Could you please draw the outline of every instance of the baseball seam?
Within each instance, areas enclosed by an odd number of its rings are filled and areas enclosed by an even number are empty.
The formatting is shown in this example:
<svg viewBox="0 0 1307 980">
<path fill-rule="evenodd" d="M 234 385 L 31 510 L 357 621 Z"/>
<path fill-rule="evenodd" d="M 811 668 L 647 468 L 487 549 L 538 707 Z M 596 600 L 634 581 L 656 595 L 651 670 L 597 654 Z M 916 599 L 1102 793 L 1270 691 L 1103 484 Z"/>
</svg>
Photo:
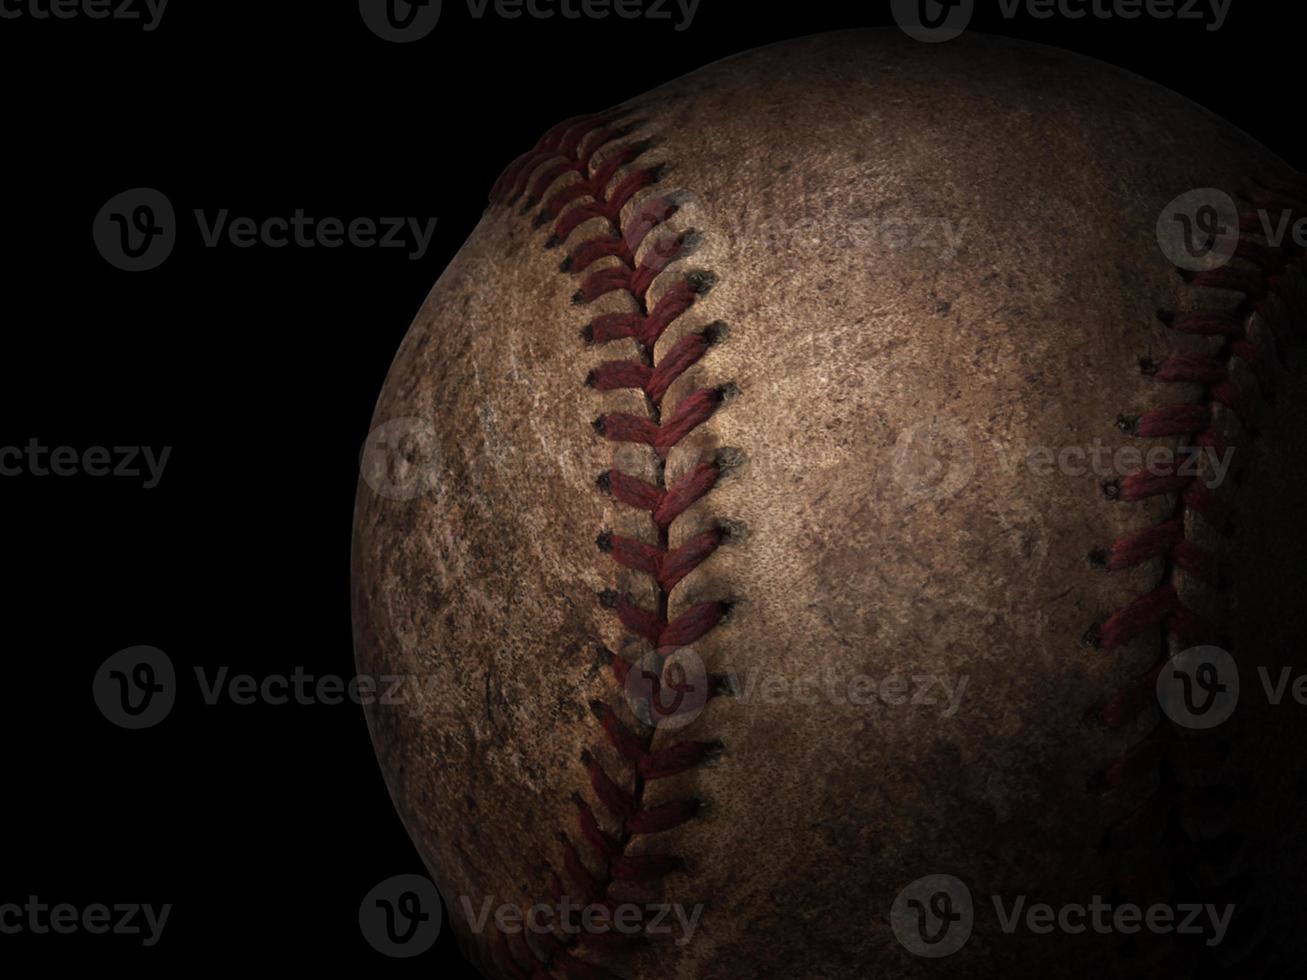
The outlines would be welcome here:
<svg viewBox="0 0 1307 980">
<path fill-rule="evenodd" d="M 1234 263 L 1198 273 L 1180 273 L 1191 288 L 1225 291 L 1242 297 L 1233 308 L 1199 307 L 1191 311 L 1159 310 L 1158 317 L 1169 329 L 1184 335 L 1221 338 L 1220 348 L 1212 354 L 1180 353 L 1160 361 L 1141 357 L 1139 371 L 1160 383 L 1198 384 L 1202 391 L 1195 401 L 1156 407 L 1136 417 L 1122 416 L 1117 423 L 1122 432 L 1141 438 L 1178 438 L 1182 445 L 1225 456 L 1236 448 L 1221 430 L 1219 413 L 1226 410 L 1250 439 L 1256 436 L 1250 420 L 1254 396 L 1235 379 L 1240 362 L 1269 396 L 1271 357 L 1252 330 L 1256 316 L 1262 319 L 1277 350 L 1288 338 L 1278 331 L 1300 332 L 1307 315 L 1303 307 L 1300 256 L 1249 238 L 1262 233 L 1260 211 L 1278 209 L 1303 214 L 1307 178 L 1263 185 L 1243 197 Z M 1175 510 L 1166 520 L 1125 536 L 1090 554 L 1090 562 L 1112 572 L 1161 560 L 1160 583 L 1086 632 L 1086 642 L 1099 649 L 1114 650 L 1160 629 L 1160 654 L 1149 670 L 1091 709 L 1089 715 L 1113 730 L 1129 726 L 1156 704 L 1156 684 L 1174 649 L 1204 643 L 1230 644 L 1230 640 L 1184 601 L 1179 585 L 1186 574 L 1206 587 L 1221 590 L 1228 584 L 1218 568 L 1218 552 L 1195 539 L 1194 528 L 1200 523 L 1212 532 L 1231 533 L 1230 504 L 1202 482 L 1201 476 L 1173 460 L 1169 470 L 1154 469 L 1102 484 L 1105 495 L 1111 500 L 1138 502 L 1161 496 L 1174 496 Z M 1142 841 L 1153 841 L 1159 862 L 1188 852 L 1181 827 L 1196 825 L 1209 828 L 1204 840 L 1211 845 L 1222 838 L 1209 829 L 1228 826 L 1228 807 L 1218 787 L 1196 786 L 1184 775 L 1215 771 L 1222 764 L 1222 746 L 1210 739 L 1178 737 L 1162 722 L 1089 781 L 1091 791 L 1109 792 L 1148 774 L 1159 775 L 1159 785 L 1128 816 L 1107 829 L 1104 848 L 1129 848 Z M 1155 885 L 1167 875 L 1164 867 L 1132 867 L 1127 885 Z"/>
<path fill-rule="evenodd" d="M 595 419 L 594 430 L 604 440 L 650 446 L 657 464 L 653 483 L 612 468 L 599 476 L 598 488 L 623 504 L 649 513 L 655 543 L 601 531 L 596 545 L 620 567 L 648 576 L 656 586 L 656 608 L 645 609 L 614 589 L 601 592 L 598 601 L 662 658 L 710 632 L 730 610 L 727 601 L 701 602 L 669 620 L 670 592 L 725 542 L 728 533 L 719 525 L 671 548 L 669 530 L 678 516 L 712 490 L 729 461 L 723 453 L 700 462 L 669 485 L 664 467 L 668 451 L 714 414 L 733 390 L 730 385 L 694 390 L 669 407 L 663 401 L 672 385 L 726 335 L 721 322 L 685 335 L 655 360 L 657 340 L 716 282 L 711 272 L 696 271 L 674 279 L 651 307 L 649 292 L 670 263 L 691 253 L 695 233 L 660 239 L 655 235 L 678 210 L 676 195 L 655 192 L 637 201 L 637 196 L 661 183 L 664 168 L 639 163 L 656 142 L 629 138 L 643 125 L 613 112 L 564 120 L 507 168 L 491 192 L 491 203 L 535 213 L 535 228 L 552 227 L 544 247 L 557 250 L 584 224 L 600 218 L 607 230 L 569 250 L 559 272 L 581 277 L 573 302 L 580 307 L 618 290 L 633 299 L 635 312 L 597 315 L 581 332 L 587 346 L 632 339 L 639 358 L 604 361 L 584 381 L 597 391 L 638 390 L 645 400 L 645 414 L 612 412 Z M 1140 371 L 1160 383 L 1200 384 L 1202 393 L 1192 402 L 1165 405 L 1117 421 L 1124 433 L 1143 439 L 1172 438 L 1222 456 L 1235 449 L 1219 429 L 1218 405 L 1246 425 L 1250 396 L 1235 379 L 1236 361 L 1264 380 L 1269 358 L 1250 331 L 1254 313 L 1270 324 L 1307 322 L 1298 274 L 1286 252 L 1249 239 L 1260 227 L 1256 212 L 1243 211 L 1235 264 L 1187 276 L 1189 286 L 1243 294 L 1237 309 L 1159 310 L 1162 323 L 1179 334 L 1223 338 L 1214 354 L 1176 354 L 1158 362 L 1141 358 Z M 1189 532 L 1192 519 L 1218 530 L 1228 525 L 1228 507 L 1199 478 L 1176 468 L 1167 473 L 1142 472 L 1102 485 L 1108 498 L 1130 503 L 1174 495 L 1175 509 L 1166 520 L 1120 538 L 1089 557 L 1111 573 L 1160 560 L 1160 583 L 1089 630 L 1085 641 L 1101 650 L 1115 650 L 1158 630 L 1161 653 L 1149 671 L 1090 710 L 1108 728 L 1123 728 L 1151 708 L 1158 676 L 1168 661 L 1170 645 L 1223 641 L 1213 626 L 1185 603 L 1177 586 L 1182 574 L 1219 588 L 1218 555 Z M 613 882 L 658 880 L 682 867 L 679 855 L 630 855 L 627 847 L 635 837 L 670 830 L 694 818 L 702 804 L 693 798 L 646 808 L 643 795 L 648 782 L 684 772 L 721 752 L 719 742 L 683 742 L 655 752 L 652 731 L 632 732 L 609 703 L 594 700 L 590 707 L 608 741 L 632 768 L 634 789 L 623 787 L 589 751 L 581 759 L 595 797 L 620 829 L 606 832 L 588 801 L 575 793 L 580 838 L 601 867 L 596 875 L 568 834 L 559 833 L 568 888 L 555 873 L 554 895 L 604 905 Z M 504 977 L 539 980 L 554 970 L 581 980 L 610 980 L 611 974 L 580 958 L 577 945 L 612 952 L 620 937 L 583 932 L 566 940 L 547 935 L 534 950 L 519 933 L 515 950 L 501 933 L 491 959 Z M 1111 791 L 1146 773 L 1215 768 L 1220 758 L 1198 740 L 1169 737 L 1161 724 L 1090 780 L 1091 791 Z M 1105 843 L 1161 837 L 1185 819 L 1212 817 L 1210 794 L 1186 792 L 1168 779 L 1105 837 Z M 1307 211 L 1296 195 L 1307 194 L 1307 179 L 1301 178 L 1249 194 L 1252 207 Z M 598 653 L 623 689 L 634 666 L 601 646 Z M 657 669 L 649 679 L 657 697 Z"/>
<path fill-rule="evenodd" d="M 600 591 L 599 604 L 615 613 L 623 627 L 648 643 L 656 659 L 652 666 L 632 664 L 600 645 L 597 652 L 623 690 L 633 669 L 642 671 L 655 700 L 659 697 L 661 667 L 672 653 L 704 637 L 731 609 L 728 601 L 697 602 L 674 619 L 669 618 L 670 592 L 729 538 L 727 528 L 715 525 L 672 549 L 669 532 L 677 517 L 712 490 L 731 458 L 727 450 L 702 460 L 669 485 L 666 473 L 667 452 L 714 414 L 734 389 L 728 385 L 695 390 L 668 407 L 663 402 L 670 387 L 726 335 L 720 322 L 683 336 L 658 358 L 653 354 L 659 338 L 716 282 L 712 272 L 696 271 L 674 278 L 651 307 L 650 292 L 670 263 L 688 256 L 698 239 L 692 231 L 670 237 L 657 234 L 678 209 L 676 196 L 654 192 L 637 201 L 636 196 L 660 183 L 665 168 L 639 162 L 656 143 L 651 139 L 626 140 L 643 125 L 612 112 L 569 119 L 549 130 L 533 149 L 510 164 L 491 191 L 491 203 L 511 207 L 521 201 L 521 215 L 536 211 L 535 228 L 552 227 L 544 248 L 557 250 L 585 223 L 600 218 L 606 230 L 569 250 L 559 272 L 582 277 L 572 303 L 581 307 L 615 291 L 631 298 L 635 312 L 601 314 L 587 323 L 580 336 L 587 346 L 633 339 L 639 359 L 605 361 L 587 375 L 584 384 L 598 391 L 636 390 L 644 396 L 645 414 L 610 412 L 594 420 L 594 431 L 609 442 L 645 444 L 653 449 L 656 476 L 652 483 L 613 468 L 598 476 L 597 490 L 650 515 L 654 543 L 601 530 L 595 542 L 618 566 L 650 577 L 656 588 L 656 608 L 645 609 L 614 589 Z M 632 839 L 671 830 L 696 817 L 702 802 L 691 798 L 646 807 L 644 793 L 650 781 L 674 776 L 716 757 L 723 748 L 719 742 L 683 741 L 655 751 L 653 725 L 634 732 L 608 703 L 597 699 L 589 706 L 608 742 L 631 768 L 631 790 L 612 777 L 591 751 L 580 757 L 595 798 L 618 828 L 607 832 L 583 795 L 574 793 L 580 838 L 601 870 L 595 873 L 567 832 L 560 832 L 564 881 L 552 870 L 554 899 L 569 898 L 585 906 L 608 904 L 613 883 L 657 881 L 684 866 L 675 854 L 629 854 Z M 548 933 L 534 949 L 520 936 L 514 945 L 500 935 L 491 957 L 504 976 L 527 980 L 548 977 L 551 969 L 580 980 L 611 978 L 611 974 L 578 957 L 577 945 L 610 952 L 625 946 L 627 937 L 582 931 L 564 940 Z"/>
</svg>

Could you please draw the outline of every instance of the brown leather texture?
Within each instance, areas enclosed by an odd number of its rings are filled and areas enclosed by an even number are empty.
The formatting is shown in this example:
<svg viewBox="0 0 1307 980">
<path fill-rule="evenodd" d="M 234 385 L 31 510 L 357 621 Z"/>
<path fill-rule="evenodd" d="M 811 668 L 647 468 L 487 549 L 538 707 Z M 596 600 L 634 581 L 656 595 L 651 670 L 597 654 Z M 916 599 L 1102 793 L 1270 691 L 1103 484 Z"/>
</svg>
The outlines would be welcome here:
<svg viewBox="0 0 1307 980">
<path fill-rule="evenodd" d="M 586 173 L 561 168 L 541 199 L 530 192 L 569 152 L 533 159 L 515 197 L 494 203 L 425 301 L 392 366 L 372 424 L 394 437 L 400 482 L 360 483 L 353 548 L 355 639 L 360 672 L 414 678 L 399 702 L 369 707 L 369 726 L 396 806 L 449 906 L 449 921 L 488 976 L 675 978 L 978 976 L 1016 969 L 1055 976 L 1200 975 L 1296 963 L 1302 954 L 1304 706 L 1268 704 L 1256 669 L 1298 668 L 1307 634 L 1302 598 L 1307 476 L 1301 251 L 1230 262 L 1255 285 L 1183 276 L 1158 244 L 1158 219 L 1180 194 L 1215 187 L 1244 204 L 1294 179 L 1287 165 L 1246 135 L 1148 80 L 1052 49 L 969 34 L 951 44 L 921 45 L 892 30 L 804 38 L 726 59 L 615 108 L 578 142 Z M 1149 704 L 1108 725 L 1102 705 L 1194 642 L 1170 617 L 1107 649 L 1103 624 L 1167 584 L 1238 663 L 1243 692 L 1237 714 L 1214 734 L 1190 737 Z M 1219 531 L 1176 492 L 1122 500 L 1120 474 L 1027 464 L 1037 449 L 1176 450 L 1191 439 L 1141 436 L 1130 423 L 1153 408 L 1200 404 L 1239 451 L 1237 471 L 1214 490 L 1233 518 Z M 700 604 L 720 603 L 726 615 L 689 644 L 720 690 L 687 726 L 644 728 L 607 656 L 633 664 L 659 645 L 613 610 L 615 596 L 674 621 Z M 477 931 L 467 912 L 550 900 L 563 893 L 702 911 L 692 938 L 657 936 L 625 944 Z M 1095 900 L 1233 903 L 1236 915 L 1221 943 L 1166 935 L 1003 931 L 992 896 L 1058 906 Z M 664 551 L 721 531 L 719 544 L 669 591 L 595 544 L 601 533 L 660 546 L 651 515 L 596 481 L 614 469 L 665 489 L 708 460 L 717 481 L 668 526 Z M 614 413 L 652 417 L 642 391 L 601 389 L 586 379 L 614 358 L 657 365 L 682 340 L 713 325 L 712 342 L 660 399 L 663 423 L 699 391 L 714 394 L 710 414 L 665 448 L 612 438 Z M 950 956 L 917 956 L 896 937 L 891 909 L 904 887 L 931 874 L 964 881 L 975 905 L 971 938 Z M 637 261 L 673 239 L 682 245 L 640 299 L 623 288 L 579 299 L 586 277 L 624 263 L 614 254 L 577 273 L 562 262 L 583 243 L 626 234 L 652 199 L 676 206 L 641 242 Z M 1113 543 L 1179 516 L 1186 540 L 1217 556 L 1221 578 L 1210 584 L 1164 554 L 1125 568 L 1103 567 Z M 592 200 L 584 193 L 545 218 L 550 199 L 626 152 L 608 187 L 637 172 L 652 175 L 613 220 L 594 215 L 551 242 L 557 219 Z M 583 329 L 602 315 L 648 311 L 689 281 L 694 300 L 644 353 L 636 339 L 586 340 Z M 691 799 L 703 805 L 693 818 L 656 833 L 632 833 L 596 793 L 596 766 L 650 809 Z M 643 780 L 604 728 L 602 705 L 652 752 L 696 740 L 715 749 L 676 774 Z M 1184 355 L 1224 359 L 1243 399 L 1230 409 L 1201 381 L 1167 382 L 1144 366 Z M 1260 354 L 1254 366 L 1230 352 L 1231 336 L 1182 333 L 1174 317 L 1223 310 Z M 580 831 L 578 811 L 592 813 L 629 872 L 679 858 L 658 874 L 624 873 Z M 570 845 L 594 881 L 580 885 L 565 867 Z"/>
</svg>

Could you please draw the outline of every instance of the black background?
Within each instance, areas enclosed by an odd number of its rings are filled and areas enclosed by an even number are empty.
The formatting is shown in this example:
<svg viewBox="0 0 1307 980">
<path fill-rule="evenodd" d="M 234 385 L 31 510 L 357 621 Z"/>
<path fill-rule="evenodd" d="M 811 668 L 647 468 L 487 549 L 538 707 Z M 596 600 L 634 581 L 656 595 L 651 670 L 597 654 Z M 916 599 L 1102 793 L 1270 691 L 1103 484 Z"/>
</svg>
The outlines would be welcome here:
<svg viewBox="0 0 1307 980">
<path fill-rule="evenodd" d="M 174 447 L 160 484 L 149 491 L 130 478 L 3 476 L 9 636 L 4 655 L 4 832 L 0 901 L 173 903 L 161 944 L 145 950 L 136 936 L 0 935 L 0 965 L 33 954 L 52 967 L 83 959 L 155 974 L 184 965 L 370 966 L 430 972 L 447 948 L 412 961 L 386 960 L 364 943 L 356 922 L 361 897 L 386 876 L 424 870 L 389 801 L 359 707 L 202 704 L 191 671 L 350 676 L 348 548 L 359 453 L 389 361 L 426 292 L 476 223 L 497 172 L 557 120 L 613 104 L 716 59 L 757 45 L 824 30 L 891 23 L 888 2 L 762 4 L 704 0 L 687 31 L 670 22 L 472 19 L 464 2 L 448 0 L 436 31 L 416 44 L 388 44 L 369 32 L 354 1 L 171 4 L 154 32 L 123 21 L 0 19 L 6 205 L 0 220 L 5 350 L 0 445 Z M 1221 31 L 1190 21 L 1002 20 L 996 0 L 980 0 L 972 29 L 1026 37 L 1109 60 L 1177 90 L 1235 122 L 1301 169 L 1307 168 L 1301 134 L 1301 29 L 1286 5 L 1235 0 Z M 400 249 L 205 248 L 189 219 L 171 257 L 157 270 L 129 275 L 110 266 L 92 244 L 91 221 L 110 196 L 140 186 L 159 188 L 182 216 L 229 207 L 234 215 L 397 216 L 440 219 L 430 251 L 414 262 Z M 136 733 L 108 724 L 91 699 L 91 679 L 106 656 L 137 643 L 162 647 L 185 677 L 179 702 L 164 724 Z"/>
</svg>

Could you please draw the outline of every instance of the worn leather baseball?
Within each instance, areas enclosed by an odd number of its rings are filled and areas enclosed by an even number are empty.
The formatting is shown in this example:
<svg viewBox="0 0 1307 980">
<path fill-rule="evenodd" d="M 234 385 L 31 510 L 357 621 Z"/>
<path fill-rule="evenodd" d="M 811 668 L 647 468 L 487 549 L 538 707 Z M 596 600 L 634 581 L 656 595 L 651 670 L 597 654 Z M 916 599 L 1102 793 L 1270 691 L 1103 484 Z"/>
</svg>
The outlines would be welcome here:
<svg viewBox="0 0 1307 980">
<path fill-rule="evenodd" d="M 485 216 L 434 288 L 399 350 L 376 410 L 357 506 L 353 559 L 356 647 L 362 673 L 410 677 L 405 696 L 369 708 L 370 727 L 395 804 L 449 905 L 449 924 L 488 977 L 677 978 L 985 976 L 1008 970 L 1057 976 L 1202 975 L 1294 964 L 1303 953 L 1303 706 L 1272 694 L 1304 651 L 1302 543 L 1307 540 L 1307 396 L 1300 361 L 1307 303 L 1301 247 L 1269 241 L 1263 217 L 1301 216 L 1307 184 L 1263 146 L 1183 99 L 1131 74 L 1051 49 L 972 35 L 937 46 L 874 30 L 808 38 L 732 57 L 608 111 L 560 124 L 500 177 Z M 1206 726 L 1202 712 L 1230 689 L 1227 666 L 1184 652 L 1201 645 L 1229 651 L 1241 688 L 1229 720 Z M 1075 917 L 1095 903 L 1155 912 L 1147 928 Z M 581 926 L 558 911 L 566 899 L 595 914 Z M 1189 700 L 1158 696 L 1173 679 Z M 603 914 L 635 909 L 624 928 Z M 543 910 L 524 926 L 510 910 Z"/>
</svg>

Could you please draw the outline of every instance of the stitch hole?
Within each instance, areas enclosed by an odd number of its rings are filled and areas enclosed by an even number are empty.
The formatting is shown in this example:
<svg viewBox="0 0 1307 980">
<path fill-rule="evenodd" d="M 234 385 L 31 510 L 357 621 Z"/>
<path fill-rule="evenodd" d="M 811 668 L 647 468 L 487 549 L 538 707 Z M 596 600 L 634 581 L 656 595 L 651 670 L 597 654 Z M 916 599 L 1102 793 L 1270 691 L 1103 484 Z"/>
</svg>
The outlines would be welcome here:
<svg viewBox="0 0 1307 980">
<path fill-rule="evenodd" d="M 598 489 L 605 494 L 611 494 L 611 476 L 610 471 L 605 471 L 597 476 L 595 483 Z"/>
<path fill-rule="evenodd" d="M 726 404 L 740 396 L 740 390 L 734 382 L 729 382 L 719 385 L 715 390 L 716 398 L 720 404 Z"/>
<path fill-rule="evenodd" d="M 1090 565 L 1097 568 L 1106 568 L 1110 557 L 1109 551 L 1104 548 L 1095 548 L 1088 553 L 1087 560 Z"/>
<path fill-rule="evenodd" d="M 1101 489 L 1104 496 L 1107 500 L 1114 501 L 1120 500 L 1122 491 L 1121 482 L 1118 478 L 1112 480 L 1104 481 L 1101 485 Z"/>
<path fill-rule="evenodd" d="M 701 757 L 700 764 L 707 766 L 711 766 L 719 764 L 726 754 L 726 746 L 721 740 L 713 740 L 706 743 Z"/>
<path fill-rule="evenodd" d="M 729 328 L 725 322 L 719 320 L 711 323 L 700 332 L 706 344 L 710 346 L 714 346 L 725 341 L 729 335 Z"/>
<path fill-rule="evenodd" d="M 719 519 L 716 525 L 716 529 L 719 536 L 719 542 L 724 545 L 740 545 L 748 538 L 748 530 L 746 525 L 741 521 L 729 519 Z"/>
<path fill-rule="evenodd" d="M 646 169 L 645 174 L 650 185 L 655 185 L 661 183 L 669 169 L 668 163 L 660 163 Z"/>
<path fill-rule="evenodd" d="M 711 461 L 723 475 L 743 467 L 748 461 L 748 455 L 744 450 L 736 447 L 721 447 L 716 450 Z"/>
<path fill-rule="evenodd" d="M 1172 326 L 1175 320 L 1175 312 L 1165 308 L 1159 308 L 1156 314 L 1158 320 L 1168 327 Z"/>
<path fill-rule="evenodd" d="M 1119 414 L 1114 424 L 1116 428 L 1124 434 L 1133 435 L 1137 434 L 1137 430 L 1140 419 L 1139 415 L 1131 415 Z"/>
<path fill-rule="evenodd" d="M 673 866 L 674 870 L 682 874 L 689 875 L 694 875 L 700 865 L 692 858 L 684 856 L 677 856 L 674 860 Z M 647 942 L 647 937 L 643 937 Z"/>
<path fill-rule="evenodd" d="M 716 274 L 707 270 L 697 270 L 689 273 L 685 280 L 693 292 L 698 296 L 706 295 L 718 281 Z"/>
<path fill-rule="evenodd" d="M 610 589 L 604 589 L 597 593 L 597 598 L 601 607 L 608 610 L 615 610 L 620 599 L 620 595 L 617 591 Z"/>
<path fill-rule="evenodd" d="M 1149 357 L 1139 358 L 1138 365 L 1140 373 L 1147 376 L 1154 376 L 1160 369 L 1161 363 Z"/>
<path fill-rule="evenodd" d="M 597 699 L 592 699 L 587 703 L 592 716 L 601 721 L 605 720 L 611 713 L 611 709 L 604 701 Z"/>
<path fill-rule="evenodd" d="M 1100 649 L 1102 641 L 1101 628 L 1100 624 L 1095 624 L 1088 629 L 1082 634 L 1081 641 L 1084 646 L 1094 649 Z"/>
<path fill-rule="evenodd" d="M 705 240 L 705 236 L 696 229 L 689 229 L 677 237 L 675 244 L 675 250 L 674 254 L 676 258 L 683 258 L 692 255 L 701 247 Z"/>
<path fill-rule="evenodd" d="M 613 534 L 611 530 L 606 530 L 597 535 L 596 542 L 598 548 L 601 552 L 608 553 L 612 551 L 612 542 Z"/>
<path fill-rule="evenodd" d="M 733 673 L 717 674 L 710 675 L 711 689 L 710 693 L 714 696 L 728 697 L 734 699 L 739 699 L 743 693 L 743 688 L 737 675 Z"/>
</svg>

